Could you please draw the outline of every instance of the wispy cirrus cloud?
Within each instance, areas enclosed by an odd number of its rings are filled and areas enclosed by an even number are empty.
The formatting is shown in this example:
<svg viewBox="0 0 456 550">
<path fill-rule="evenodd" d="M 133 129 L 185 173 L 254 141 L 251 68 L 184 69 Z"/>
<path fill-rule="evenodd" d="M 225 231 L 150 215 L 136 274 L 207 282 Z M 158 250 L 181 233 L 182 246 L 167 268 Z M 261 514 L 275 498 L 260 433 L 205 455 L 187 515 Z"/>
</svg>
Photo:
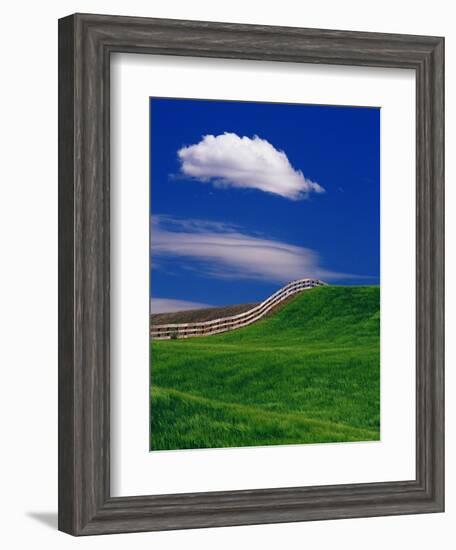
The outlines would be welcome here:
<svg viewBox="0 0 456 550">
<path fill-rule="evenodd" d="M 213 306 L 203 303 L 184 300 L 163 298 L 156 298 L 152 297 L 150 303 L 150 310 L 152 314 L 165 313 L 207 308 L 213 307 Z"/>
<path fill-rule="evenodd" d="M 268 141 L 257 136 L 251 138 L 233 133 L 226 133 L 219 135 L 205 135 L 198 143 L 183 147 L 178 152 L 182 174 L 204 182 L 210 182 L 217 185 L 241 188 L 251 188 L 278 195 L 291 200 L 298 200 L 307 198 L 310 193 L 322 193 L 326 190 L 320 185 L 306 178 L 303 173 L 292 166 L 285 152 L 277 149 Z"/>
<path fill-rule="evenodd" d="M 328 281 L 339 279 L 356 278 L 356 276 L 332 271 L 322 267 L 319 255 L 310 249 L 249 233 L 239 227 L 221 223 L 202 220 L 181 220 L 165 216 L 153 216 L 151 222 L 151 241 L 152 265 L 161 265 L 163 260 L 172 260 L 181 266 L 213 277 L 225 279 L 254 279 L 279 283 L 286 283 L 292 280 L 306 277 L 322 279 Z"/>
</svg>

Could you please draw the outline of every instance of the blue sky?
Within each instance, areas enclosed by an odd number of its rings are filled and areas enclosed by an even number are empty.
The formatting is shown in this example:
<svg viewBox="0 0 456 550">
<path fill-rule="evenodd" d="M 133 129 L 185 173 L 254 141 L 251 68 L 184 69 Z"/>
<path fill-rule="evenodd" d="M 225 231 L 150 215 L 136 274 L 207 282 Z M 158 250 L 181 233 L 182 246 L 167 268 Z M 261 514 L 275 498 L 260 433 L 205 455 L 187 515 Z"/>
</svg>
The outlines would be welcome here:
<svg viewBox="0 0 456 550">
<path fill-rule="evenodd" d="M 153 312 L 260 301 L 292 279 L 316 276 L 333 284 L 379 284 L 380 258 L 380 109 L 289 104 L 154 98 L 150 98 L 151 252 L 151 308 Z"/>
</svg>

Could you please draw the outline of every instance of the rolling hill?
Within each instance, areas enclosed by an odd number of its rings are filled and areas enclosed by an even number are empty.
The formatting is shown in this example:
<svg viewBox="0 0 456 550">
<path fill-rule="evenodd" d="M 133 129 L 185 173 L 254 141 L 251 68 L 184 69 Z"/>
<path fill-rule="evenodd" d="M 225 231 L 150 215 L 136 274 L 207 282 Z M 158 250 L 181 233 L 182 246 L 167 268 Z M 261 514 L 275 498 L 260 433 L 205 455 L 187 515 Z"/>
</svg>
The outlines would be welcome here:
<svg viewBox="0 0 456 550">
<path fill-rule="evenodd" d="M 380 294 L 378 286 L 327 286 L 304 291 L 285 303 L 271 315 L 252 325 L 226 333 L 199 338 L 151 341 L 151 407 L 150 440 L 151 450 L 202 448 L 378 440 L 380 432 Z"/>
</svg>

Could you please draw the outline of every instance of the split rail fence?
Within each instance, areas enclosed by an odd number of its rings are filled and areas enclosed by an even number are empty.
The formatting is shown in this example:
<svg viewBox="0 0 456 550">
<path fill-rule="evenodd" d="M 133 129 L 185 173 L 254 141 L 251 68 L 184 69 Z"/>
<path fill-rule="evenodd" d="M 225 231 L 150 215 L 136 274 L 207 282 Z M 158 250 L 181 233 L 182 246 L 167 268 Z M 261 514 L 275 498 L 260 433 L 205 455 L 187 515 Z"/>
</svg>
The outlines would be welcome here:
<svg viewBox="0 0 456 550">
<path fill-rule="evenodd" d="M 150 337 L 157 340 L 180 338 L 187 338 L 201 336 L 206 336 L 233 330 L 247 326 L 259 320 L 280 303 L 293 295 L 312 288 L 325 285 L 323 281 L 316 279 L 302 279 L 291 282 L 283 287 L 256 306 L 245 312 L 236 315 L 203 322 L 199 322 L 156 325 L 151 325 L 150 330 Z"/>
</svg>

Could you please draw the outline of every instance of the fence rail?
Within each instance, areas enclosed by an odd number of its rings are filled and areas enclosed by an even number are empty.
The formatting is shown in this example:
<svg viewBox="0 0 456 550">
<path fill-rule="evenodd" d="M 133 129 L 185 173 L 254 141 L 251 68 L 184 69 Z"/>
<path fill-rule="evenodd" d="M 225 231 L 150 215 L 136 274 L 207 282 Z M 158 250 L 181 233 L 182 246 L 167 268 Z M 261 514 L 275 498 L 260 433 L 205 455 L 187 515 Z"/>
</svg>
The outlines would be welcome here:
<svg viewBox="0 0 456 550">
<path fill-rule="evenodd" d="M 175 323 L 159 325 L 151 325 L 150 330 L 150 337 L 156 340 L 161 340 L 179 338 L 186 338 L 211 335 L 233 330 L 247 326 L 259 320 L 263 317 L 272 309 L 290 296 L 312 288 L 325 285 L 323 281 L 316 279 L 302 279 L 291 282 L 280 289 L 258 305 L 247 311 L 236 315 L 203 322 L 181 323 Z"/>
</svg>

